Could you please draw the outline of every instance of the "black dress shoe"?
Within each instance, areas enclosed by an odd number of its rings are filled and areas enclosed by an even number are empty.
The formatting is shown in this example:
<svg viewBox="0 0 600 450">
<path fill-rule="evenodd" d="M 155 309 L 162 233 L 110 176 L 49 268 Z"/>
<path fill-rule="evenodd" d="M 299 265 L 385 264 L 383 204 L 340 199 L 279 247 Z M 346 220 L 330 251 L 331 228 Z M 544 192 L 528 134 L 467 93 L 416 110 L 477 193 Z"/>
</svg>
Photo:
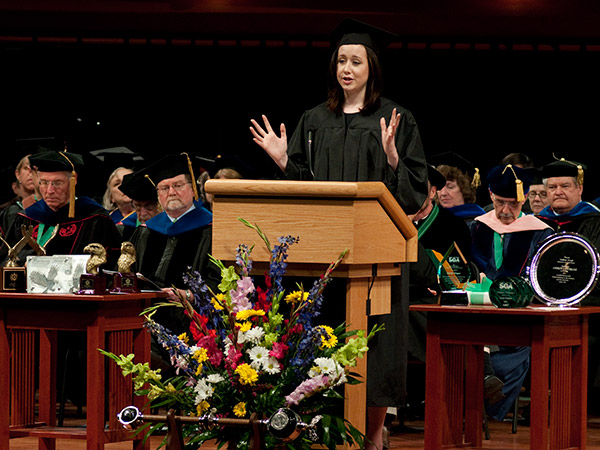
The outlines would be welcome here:
<svg viewBox="0 0 600 450">
<path fill-rule="evenodd" d="M 484 379 L 484 400 L 487 400 L 488 404 L 494 404 L 506 398 L 502 391 L 504 384 L 499 378 L 494 375 L 487 375 Z"/>
</svg>

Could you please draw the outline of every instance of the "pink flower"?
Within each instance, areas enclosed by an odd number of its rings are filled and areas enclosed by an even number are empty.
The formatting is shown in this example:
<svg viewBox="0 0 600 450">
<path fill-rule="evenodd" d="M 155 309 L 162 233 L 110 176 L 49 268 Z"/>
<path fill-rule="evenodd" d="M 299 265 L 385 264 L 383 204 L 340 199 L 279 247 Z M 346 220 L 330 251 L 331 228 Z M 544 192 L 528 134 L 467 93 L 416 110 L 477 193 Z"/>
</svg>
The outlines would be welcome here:
<svg viewBox="0 0 600 450">
<path fill-rule="evenodd" d="M 279 360 L 283 359 L 289 347 L 283 343 L 275 342 L 273 345 L 272 350 L 269 351 L 269 356 L 271 356 Z"/>
<path fill-rule="evenodd" d="M 289 395 L 285 397 L 286 402 L 286 406 L 297 405 L 305 398 L 310 396 L 329 386 L 329 377 L 326 375 L 318 375 L 313 378 L 310 378 L 304 381 Z"/>
</svg>

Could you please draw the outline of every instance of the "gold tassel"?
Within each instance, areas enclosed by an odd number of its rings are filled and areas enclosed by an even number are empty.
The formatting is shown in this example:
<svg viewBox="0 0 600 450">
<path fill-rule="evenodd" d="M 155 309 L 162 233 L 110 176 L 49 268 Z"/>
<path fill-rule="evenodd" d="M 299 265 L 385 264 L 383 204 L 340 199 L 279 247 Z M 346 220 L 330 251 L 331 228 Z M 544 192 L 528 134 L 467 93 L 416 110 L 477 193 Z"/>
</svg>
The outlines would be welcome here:
<svg viewBox="0 0 600 450">
<path fill-rule="evenodd" d="M 187 153 L 182 151 L 181 155 L 185 155 L 187 160 L 187 163 L 189 171 L 192 181 L 192 186 L 194 194 L 194 200 L 198 201 L 199 197 L 198 192 L 196 178 L 195 178 L 193 170 L 191 161 Z"/>
<path fill-rule="evenodd" d="M 479 172 L 479 170 L 476 166 L 475 171 L 471 184 L 476 190 L 481 184 L 481 180 Z"/>
<path fill-rule="evenodd" d="M 76 173 L 74 165 L 71 161 L 66 155 L 66 143 L 64 152 L 57 152 L 68 161 L 72 168 L 70 180 L 70 192 L 69 209 L 68 218 L 75 218 L 75 201 L 76 179 Z"/>
<path fill-rule="evenodd" d="M 517 201 L 520 202 L 524 201 L 525 199 L 523 185 L 522 181 L 520 179 L 516 179 L 515 181 L 516 187 Z"/>
<path fill-rule="evenodd" d="M 519 179 L 514 169 L 511 164 L 507 164 L 502 172 L 503 175 L 507 169 L 511 170 L 515 178 L 516 192 L 516 198 L 518 202 L 521 202 L 525 200 L 524 191 L 522 180 Z"/>
<path fill-rule="evenodd" d="M 577 166 L 578 173 L 577 178 L 577 182 L 579 186 L 582 186 L 584 181 L 584 173 L 583 168 L 579 163 Z"/>
</svg>

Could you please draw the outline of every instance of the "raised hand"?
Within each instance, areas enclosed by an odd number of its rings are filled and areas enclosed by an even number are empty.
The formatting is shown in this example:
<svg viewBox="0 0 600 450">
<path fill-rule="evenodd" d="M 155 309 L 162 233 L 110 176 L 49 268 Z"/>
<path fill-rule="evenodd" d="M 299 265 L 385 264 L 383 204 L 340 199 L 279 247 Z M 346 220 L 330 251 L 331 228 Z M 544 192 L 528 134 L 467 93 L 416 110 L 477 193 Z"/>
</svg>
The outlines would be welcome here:
<svg viewBox="0 0 600 450">
<path fill-rule="evenodd" d="M 277 165 L 284 172 L 287 165 L 288 158 L 287 153 L 287 138 L 285 126 L 282 122 L 280 126 L 280 136 L 279 138 L 272 128 L 266 116 L 262 114 L 265 130 L 253 119 L 251 119 L 252 126 L 250 128 L 254 142 L 264 149 Z"/>
<path fill-rule="evenodd" d="M 398 167 L 399 161 L 399 157 L 395 142 L 395 139 L 397 128 L 400 122 L 401 115 L 397 111 L 394 107 L 390 119 L 388 126 L 384 117 L 380 118 L 381 132 L 381 137 L 384 151 L 387 156 L 387 162 L 394 171 Z"/>
</svg>

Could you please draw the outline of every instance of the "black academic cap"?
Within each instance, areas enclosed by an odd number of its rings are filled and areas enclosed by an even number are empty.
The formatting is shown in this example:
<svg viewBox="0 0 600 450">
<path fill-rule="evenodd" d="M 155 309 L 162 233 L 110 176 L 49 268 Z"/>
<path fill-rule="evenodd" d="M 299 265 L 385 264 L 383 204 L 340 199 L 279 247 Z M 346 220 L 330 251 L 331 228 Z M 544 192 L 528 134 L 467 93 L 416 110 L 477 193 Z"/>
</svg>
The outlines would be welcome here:
<svg viewBox="0 0 600 450">
<path fill-rule="evenodd" d="M 78 154 L 68 152 L 47 151 L 39 153 L 33 154 L 29 157 L 30 165 L 39 171 L 44 172 L 73 171 L 77 172 L 84 165 L 82 156 Z"/>
<path fill-rule="evenodd" d="M 446 179 L 444 175 L 440 172 L 433 166 L 431 164 L 427 164 L 428 174 L 428 179 L 431 185 L 436 187 L 439 191 L 440 190 L 445 187 Z"/>
<path fill-rule="evenodd" d="M 337 26 L 331 34 L 331 42 L 336 46 L 350 44 L 361 44 L 366 46 L 378 53 L 385 48 L 392 42 L 399 37 L 395 34 L 380 28 L 350 18 L 346 18 Z"/>
<path fill-rule="evenodd" d="M 583 184 L 584 171 L 588 168 L 585 165 L 575 161 L 569 161 L 562 158 L 561 159 L 543 166 L 542 171 L 542 178 L 561 177 L 576 177 L 579 185 Z"/>
<path fill-rule="evenodd" d="M 188 174 L 191 176 L 192 184 L 194 191 L 194 195 L 196 199 L 198 198 L 197 194 L 196 179 L 193 172 L 192 165 L 187 153 L 181 153 L 179 154 L 172 154 L 164 157 L 142 170 L 143 176 L 147 177 L 152 183 L 155 186 L 163 180 L 175 177 L 184 174 Z"/>
<path fill-rule="evenodd" d="M 532 181 L 532 171 L 508 164 L 508 165 L 497 166 L 491 169 L 487 177 L 488 185 L 491 192 L 502 197 L 511 198 L 515 198 L 520 201 L 524 199 L 523 195 L 528 192 Z"/>
<path fill-rule="evenodd" d="M 543 184 L 543 180 L 542 173 L 540 168 L 532 168 L 531 171 L 532 178 L 531 185 L 539 185 Z"/>
<path fill-rule="evenodd" d="M 471 177 L 473 177 L 476 171 L 475 166 L 469 161 L 460 155 L 456 153 L 451 151 L 441 153 L 437 154 L 430 157 L 428 159 L 430 163 L 437 167 L 443 165 L 454 167 L 458 169 Z"/>
<path fill-rule="evenodd" d="M 118 189 L 133 200 L 140 201 L 157 201 L 157 193 L 156 189 L 150 180 L 144 176 L 145 174 L 143 170 L 124 175 L 122 182 Z"/>
</svg>

